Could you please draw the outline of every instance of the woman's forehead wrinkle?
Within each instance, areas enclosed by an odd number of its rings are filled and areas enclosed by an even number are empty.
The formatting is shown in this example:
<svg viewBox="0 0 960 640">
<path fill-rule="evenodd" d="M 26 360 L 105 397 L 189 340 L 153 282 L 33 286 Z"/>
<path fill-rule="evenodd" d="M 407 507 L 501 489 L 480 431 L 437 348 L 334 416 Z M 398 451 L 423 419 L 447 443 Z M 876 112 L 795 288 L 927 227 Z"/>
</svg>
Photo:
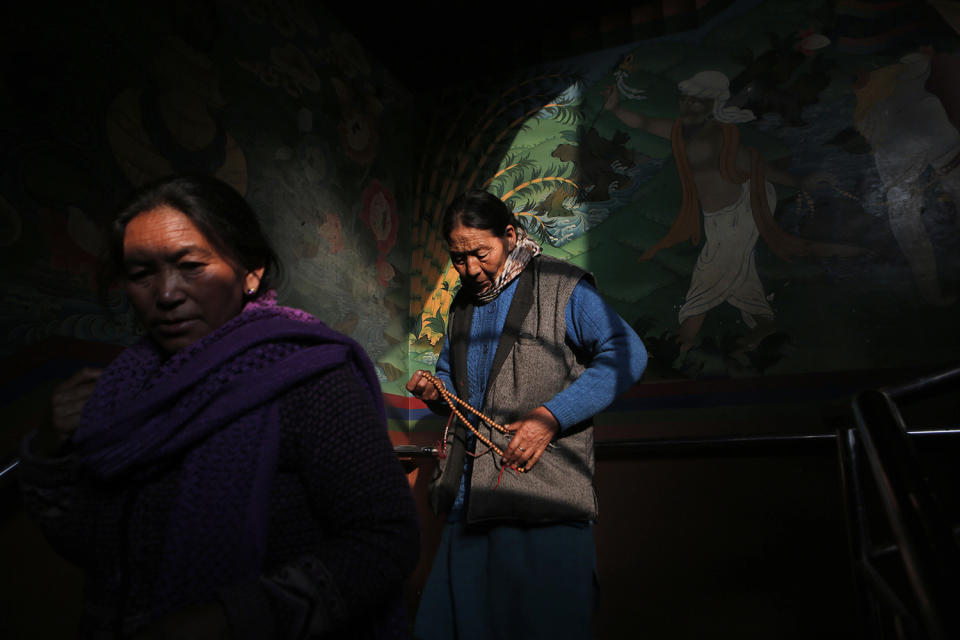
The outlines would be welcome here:
<svg viewBox="0 0 960 640">
<path fill-rule="evenodd" d="M 459 228 L 454 230 L 449 239 L 449 248 L 451 253 L 456 253 L 463 254 L 488 248 L 490 240 L 495 238 L 490 231 Z"/>
<path fill-rule="evenodd" d="M 180 256 L 193 252 L 202 252 L 211 253 L 211 247 L 205 236 L 186 216 L 161 216 L 151 215 L 156 210 L 138 215 L 128 223 L 124 237 L 124 254 L 149 253 L 155 255 L 172 256 L 176 253 Z"/>
</svg>

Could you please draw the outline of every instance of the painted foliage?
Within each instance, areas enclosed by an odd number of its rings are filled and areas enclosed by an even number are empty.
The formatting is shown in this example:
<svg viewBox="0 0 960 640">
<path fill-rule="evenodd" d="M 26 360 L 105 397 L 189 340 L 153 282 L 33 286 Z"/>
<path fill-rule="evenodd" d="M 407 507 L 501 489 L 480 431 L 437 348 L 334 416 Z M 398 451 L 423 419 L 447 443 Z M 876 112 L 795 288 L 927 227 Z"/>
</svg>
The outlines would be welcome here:
<svg viewBox="0 0 960 640">
<path fill-rule="evenodd" d="M 430 208 L 415 211 L 411 351 L 413 363 L 429 363 L 442 344 L 446 306 L 457 286 L 435 232 L 439 209 L 460 189 L 483 186 L 504 200 L 549 254 L 565 258 L 596 273 L 603 293 L 644 338 L 652 356 L 647 380 L 851 371 L 947 362 L 960 356 L 952 335 L 958 312 L 960 175 L 960 101 L 952 78 L 960 77 L 960 39 L 934 11 L 910 14 L 906 26 L 896 8 L 865 3 L 740 0 L 733 3 L 701 29 L 633 43 L 504 80 L 496 91 L 461 98 L 435 153 L 447 158 L 446 144 L 460 153 L 449 174 L 421 176 Z M 459 126 L 480 140 L 457 133 Z"/>
</svg>

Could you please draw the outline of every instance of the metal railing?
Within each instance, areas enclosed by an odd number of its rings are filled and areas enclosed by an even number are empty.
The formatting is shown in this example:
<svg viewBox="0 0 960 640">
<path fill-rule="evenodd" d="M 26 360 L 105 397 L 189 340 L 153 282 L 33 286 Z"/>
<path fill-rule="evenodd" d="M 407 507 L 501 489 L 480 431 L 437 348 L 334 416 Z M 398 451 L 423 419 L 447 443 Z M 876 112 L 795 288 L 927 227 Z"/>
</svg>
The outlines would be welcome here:
<svg viewBox="0 0 960 640">
<path fill-rule="evenodd" d="M 955 530 L 957 514 L 951 514 L 946 506 L 933 471 L 920 454 L 918 445 L 942 435 L 956 442 L 960 429 L 952 428 L 910 432 L 900 409 L 902 405 L 960 390 L 960 367 L 946 370 L 900 385 L 862 392 L 851 403 L 856 425 L 840 430 L 840 453 L 861 631 L 864 638 L 922 638 L 932 640 L 960 639 L 960 551 Z M 890 529 L 881 531 L 878 524 L 884 524 Z"/>
<path fill-rule="evenodd" d="M 798 452 L 808 450 L 813 447 L 831 446 L 836 440 L 835 434 L 788 434 L 780 435 L 731 436 L 708 438 L 641 439 L 604 440 L 595 442 L 595 452 L 599 458 L 638 455 L 686 455 L 727 452 L 735 450 L 759 452 L 775 450 L 779 452 L 790 451 Z M 434 446 L 398 445 L 393 448 L 399 457 L 410 459 L 424 459 L 436 457 L 438 451 Z M 4 464 L 0 464 L 0 481 L 13 474 L 19 463 L 19 459 L 14 458 Z"/>
<path fill-rule="evenodd" d="M 6 463 L 0 465 L 0 481 L 1 481 L 10 474 L 11 476 L 14 471 L 19 465 L 20 461 L 16 457 Z"/>
<path fill-rule="evenodd" d="M 685 438 L 663 439 L 659 438 L 604 440 L 595 442 L 595 453 L 601 458 L 637 455 L 693 455 L 739 451 L 756 452 L 799 452 L 833 446 L 837 439 L 836 433 L 818 434 L 794 434 L 731 436 L 708 438 Z M 411 459 L 435 458 L 437 454 L 436 446 L 398 445 L 393 448 L 398 456 Z M 13 474 L 20 463 L 19 459 L 15 458 L 0 464 L 0 481 Z M 909 431 L 910 436 L 960 435 L 960 430 L 935 430 Z"/>
<path fill-rule="evenodd" d="M 894 386 L 863 392 L 852 403 L 855 425 L 842 427 L 835 433 L 785 434 L 683 438 L 645 438 L 596 441 L 595 450 L 599 460 L 629 457 L 648 457 L 750 454 L 757 455 L 788 455 L 828 451 L 834 446 L 839 454 L 862 634 L 866 637 L 942 640 L 960 637 L 960 550 L 954 525 L 939 495 L 936 484 L 917 451 L 918 444 L 946 441 L 960 442 L 960 428 L 920 429 L 908 430 L 899 406 L 945 392 L 960 391 L 960 366 Z M 893 540 L 881 540 L 871 524 L 868 496 L 878 495 L 882 510 Z M 394 447 L 398 457 L 414 463 L 435 457 L 438 451 L 433 446 L 401 445 Z M 14 458 L 0 464 L 0 483 L 11 481 L 20 460 Z M 892 558 L 902 565 L 903 580 L 889 574 Z M 889 619 L 896 618 L 895 631 L 889 631 Z"/>
<path fill-rule="evenodd" d="M 666 439 L 660 438 L 600 440 L 594 443 L 595 455 L 601 459 L 628 456 L 699 455 L 712 453 L 749 452 L 784 452 L 801 453 L 812 449 L 832 446 L 836 440 L 836 435 L 831 433 L 823 434 L 789 434 L 726 436 L 707 438 L 699 437 Z M 436 457 L 438 452 L 436 446 L 398 445 L 393 448 L 399 456 L 410 459 L 428 459 Z"/>
</svg>

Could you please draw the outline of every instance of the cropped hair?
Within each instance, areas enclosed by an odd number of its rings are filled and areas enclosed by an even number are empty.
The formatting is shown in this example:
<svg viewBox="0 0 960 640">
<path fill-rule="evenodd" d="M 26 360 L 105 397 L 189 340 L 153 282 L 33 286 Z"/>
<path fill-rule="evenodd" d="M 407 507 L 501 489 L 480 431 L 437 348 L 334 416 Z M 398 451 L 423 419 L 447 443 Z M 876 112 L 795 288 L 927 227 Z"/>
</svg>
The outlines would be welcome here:
<svg viewBox="0 0 960 640">
<path fill-rule="evenodd" d="M 442 221 L 442 229 L 443 237 L 448 240 L 453 229 L 461 225 L 470 228 L 488 230 L 498 237 L 503 237 L 509 224 L 516 229 L 520 228 L 518 220 L 508 208 L 505 203 L 495 196 L 483 190 L 469 190 L 455 198 L 446 209 Z"/>
</svg>

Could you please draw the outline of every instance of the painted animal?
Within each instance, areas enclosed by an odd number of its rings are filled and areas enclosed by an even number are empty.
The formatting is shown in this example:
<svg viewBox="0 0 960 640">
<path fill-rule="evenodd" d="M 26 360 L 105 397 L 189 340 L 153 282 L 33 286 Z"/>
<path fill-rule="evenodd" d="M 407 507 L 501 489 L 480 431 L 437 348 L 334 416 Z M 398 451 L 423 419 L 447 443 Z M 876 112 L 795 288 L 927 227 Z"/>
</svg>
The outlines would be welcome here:
<svg viewBox="0 0 960 640">
<path fill-rule="evenodd" d="M 801 115 L 803 108 L 817 102 L 820 94 L 829 84 L 828 65 L 821 57 L 815 57 L 815 50 L 808 49 L 803 43 L 815 42 L 817 47 L 822 47 L 830 41 L 822 36 L 811 35 L 796 41 L 773 34 L 768 34 L 772 48 L 755 57 L 752 51 L 748 49 L 740 55 L 740 61 L 745 64 L 745 69 L 730 81 L 731 98 L 729 105 L 752 111 L 758 118 L 769 113 L 781 114 L 787 126 L 801 126 L 805 124 Z M 809 71 L 798 73 L 811 57 L 813 61 L 808 65 Z"/>
<path fill-rule="evenodd" d="M 630 178 L 614 170 L 611 166 L 615 163 L 624 168 L 634 167 L 633 153 L 625 146 L 630 137 L 625 132 L 617 131 L 611 139 L 604 138 L 592 127 L 582 135 L 579 145 L 565 144 L 558 145 L 550 155 L 564 162 L 573 162 L 576 166 L 572 180 L 581 186 L 580 197 L 585 201 L 594 202 L 610 200 L 609 188 L 616 182 L 619 189 L 625 188 L 631 182 Z"/>
</svg>

